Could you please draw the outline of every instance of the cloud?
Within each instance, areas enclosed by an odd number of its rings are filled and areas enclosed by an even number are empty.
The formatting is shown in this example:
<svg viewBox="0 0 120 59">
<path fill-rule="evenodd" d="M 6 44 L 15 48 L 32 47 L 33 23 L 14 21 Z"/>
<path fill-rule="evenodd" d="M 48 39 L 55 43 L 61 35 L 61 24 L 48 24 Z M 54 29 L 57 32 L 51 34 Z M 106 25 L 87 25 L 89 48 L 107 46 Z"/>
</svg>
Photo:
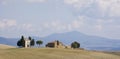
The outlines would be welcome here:
<svg viewBox="0 0 120 59">
<path fill-rule="evenodd" d="M 119 4 L 115 4 L 111 7 L 109 15 L 112 17 L 120 17 L 120 2 Z"/>
<path fill-rule="evenodd" d="M 7 5 L 8 1 L 6 0 L 0 0 L 0 4 L 5 5 Z"/>
<path fill-rule="evenodd" d="M 97 0 L 98 7 L 102 10 L 100 11 L 106 12 L 104 13 L 109 12 L 107 13 L 111 15 L 109 16 L 119 16 L 120 14 L 120 10 L 119 12 L 120 8 L 119 4 L 120 6 L 120 0 Z"/>
<path fill-rule="evenodd" d="M 89 7 L 90 5 L 90 3 L 91 5 L 94 0 L 64 0 L 64 4 L 65 3 L 69 5 L 73 5 L 75 7 L 81 9 L 79 8 L 85 7 Z"/>
<path fill-rule="evenodd" d="M 60 21 L 59 21 L 53 20 L 55 21 L 45 22 L 42 24 L 43 29 L 56 30 L 57 31 L 66 29 L 66 28 L 65 24 Z"/>
<path fill-rule="evenodd" d="M 9 29 L 9 32 L 11 29 L 11 31 L 15 30 L 16 31 L 25 31 L 23 32 L 27 31 L 30 32 L 34 31 L 33 25 L 28 23 L 24 23 L 20 24 L 15 20 L 13 19 L 0 19 L 0 28 L 1 30 L 5 30 Z"/>
<path fill-rule="evenodd" d="M 58 20 L 57 21 L 55 20 L 48 22 L 43 22 L 43 24 L 39 26 L 43 29 L 41 30 L 43 30 L 54 33 L 56 32 L 60 32 L 73 31 L 78 30 L 76 31 L 81 31 L 85 33 L 87 32 L 89 33 L 93 33 L 97 34 L 95 33 L 99 31 L 100 32 L 106 31 L 105 30 L 107 29 L 108 31 L 107 27 L 108 29 L 108 26 L 110 31 L 112 28 L 110 27 L 112 24 L 113 26 L 116 21 L 117 20 L 112 19 L 95 19 L 90 17 L 84 16 L 78 16 L 78 18 L 69 22 L 65 22 L 61 20 L 62 21 Z"/>
<path fill-rule="evenodd" d="M 26 0 L 27 2 L 34 3 L 40 3 L 48 1 L 46 0 Z"/>
<path fill-rule="evenodd" d="M 103 27 L 103 26 L 99 24 L 100 25 L 95 25 L 96 30 L 101 31 L 102 31 Z"/>
<path fill-rule="evenodd" d="M 84 16 L 78 16 L 78 18 L 74 19 L 73 20 L 69 22 L 65 22 L 61 20 L 60 22 L 60 20 L 56 21 L 55 20 L 48 22 L 43 22 L 43 25 L 41 27 L 44 29 L 42 30 L 47 29 L 47 31 L 51 31 L 55 32 L 53 31 L 58 32 L 62 32 L 71 31 L 84 29 L 88 30 L 89 29 L 93 29 L 99 31 L 97 30 L 101 31 L 105 28 L 103 26 L 107 24 L 105 23 L 110 23 L 114 21 L 112 20 L 108 20 L 104 19 L 106 20 L 102 19 L 94 19 L 90 17 Z"/>
<path fill-rule="evenodd" d="M 34 29 L 32 24 L 21 24 L 20 26 L 19 24 L 19 29 L 23 29 L 21 30 L 26 31 L 32 32 L 33 30 Z"/>
<path fill-rule="evenodd" d="M 3 5 L 7 5 L 7 2 L 6 1 L 2 1 L 1 4 Z"/>
<path fill-rule="evenodd" d="M 84 24 L 84 21 L 81 19 L 75 19 L 77 20 L 73 20 L 70 22 L 66 22 L 55 20 L 49 22 L 45 22 L 40 26 L 44 29 L 42 30 L 54 31 L 52 32 L 56 31 L 54 32 L 60 32 L 71 31 L 76 29 L 80 29 Z"/>
<path fill-rule="evenodd" d="M 80 16 L 75 20 L 71 21 L 70 26 L 71 24 L 71 27 L 75 29 L 79 29 L 83 27 L 85 24 L 85 17 L 84 16 Z"/>
<path fill-rule="evenodd" d="M 4 5 L 16 3 L 21 3 L 25 2 L 30 3 L 42 3 L 48 1 L 46 0 L 0 0 L 0 4 Z"/>
<path fill-rule="evenodd" d="M 102 13 L 102 15 L 106 16 L 106 15 L 110 17 L 120 17 L 120 10 L 119 12 L 120 8 L 120 0 L 64 0 L 64 3 L 72 6 L 76 8 L 77 9 L 84 11 L 86 9 L 88 10 L 86 12 L 90 11 L 90 9 L 98 11 L 100 13 Z M 96 14 L 97 16 L 97 13 Z M 99 16 L 100 16 L 100 15 L 99 14 Z"/>
<path fill-rule="evenodd" d="M 8 19 L 1 19 L 0 22 L 0 29 L 2 29 L 15 26 L 17 25 L 16 20 Z"/>
<path fill-rule="evenodd" d="M 0 0 L 0 4 L 4 5 L 5 6 L 10 5 L 16 3 L 20 3 L 20 1 L 25 1 L 23 0 Z"/>
</svg>

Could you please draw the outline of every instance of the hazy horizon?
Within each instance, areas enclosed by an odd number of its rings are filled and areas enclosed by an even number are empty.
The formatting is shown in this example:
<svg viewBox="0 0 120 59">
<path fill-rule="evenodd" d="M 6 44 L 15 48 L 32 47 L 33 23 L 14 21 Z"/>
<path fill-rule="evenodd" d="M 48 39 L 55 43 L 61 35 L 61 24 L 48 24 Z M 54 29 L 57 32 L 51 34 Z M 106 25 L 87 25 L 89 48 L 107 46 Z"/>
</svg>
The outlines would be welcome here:
<svg viewBox="0 0 120 59">
<path fill-rule="evenodd" d="M 0 36 L 13 38 L 16 37 L 20 37 L 21 35 L 28 36 L 38 36 L 40 37 L 49 35 L 55 33 L 62 33 L 74 31 L 78 31 L 85 34 L 90 35 L 104 37 L 114 39 L 120 39 L 120 1 L 118 0 L 0 0 Z"/>
</svg>

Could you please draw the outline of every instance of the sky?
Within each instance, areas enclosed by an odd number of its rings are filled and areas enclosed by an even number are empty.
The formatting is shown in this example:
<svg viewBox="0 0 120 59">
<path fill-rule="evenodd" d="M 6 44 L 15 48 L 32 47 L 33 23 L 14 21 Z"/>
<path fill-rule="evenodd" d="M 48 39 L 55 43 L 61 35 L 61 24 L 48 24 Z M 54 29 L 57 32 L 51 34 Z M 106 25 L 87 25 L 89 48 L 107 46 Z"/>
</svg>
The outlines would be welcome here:
<svg viewBox="0 0 120 59">
<path fill-rule="evenodd" d="M 114 39 L 120 39 L 120 0 L 0 0 L 0 36 L 5 37 L 9 37 L 11 38 L 16 37 L 20 37 L 21 35 L 30 36 L 37 36 L 42 37 L 55 33 L 61 33 L 73 31 L 78 31 L 85 34 L 97 36 L 109 38 Z"/>
</svg>

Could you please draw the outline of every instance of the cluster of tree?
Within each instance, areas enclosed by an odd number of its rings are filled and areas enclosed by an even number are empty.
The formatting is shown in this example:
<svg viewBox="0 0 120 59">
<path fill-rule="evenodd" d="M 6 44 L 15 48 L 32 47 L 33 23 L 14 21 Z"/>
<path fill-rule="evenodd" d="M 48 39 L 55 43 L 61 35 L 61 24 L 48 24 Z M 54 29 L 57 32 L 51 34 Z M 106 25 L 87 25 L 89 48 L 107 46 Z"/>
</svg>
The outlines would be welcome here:
<svg viewBox="0 0 120 59">
<path fill-rule="evenodd" d="M 17 42 L 17 46 L 21 47 L 25 47 L 25 41 L 24 36 L 21 36 L 21 39 Z M 79 43 L 75 41 L 76 42 L 71 43 L 71 48 L 79 48 L 80 47 L 80 43 Z M 30 47 L 35 45 L 35 41 L 35 40 L 30 37 L 28 38 L 30 41 Z M 37 42 L 36 40 L 36 44 L 40 47 L 41 44 L 43 44 L 43 41 L 39 40 Z M 59 45 L 59 43 L 56 44 Z M 58 40 L 57 42 L 59 42 Z"/>
<path fill-rule="evenodd" d="M 21 47 L 25 47 L 25 43 L 24 36 L 22 36 L 20 40 L 17 42 L 17 46 Z"/>
<path fill-rule="evenodd" d="M 17 45 L 19 47 L 25 47 L 25 40 L 24 35 L 23 37 L 22 35 L 20 40 L 18 40 Z M 35 40 L 30 37 L 28 38 L 30 41 L 30 47 L 35 45 L 35 41 Z M 36 44 L 40 46 L 42 43 L 43 45 L 43 41 L 39 40 L 37 42 L 36 40 Z"/>
</svg>

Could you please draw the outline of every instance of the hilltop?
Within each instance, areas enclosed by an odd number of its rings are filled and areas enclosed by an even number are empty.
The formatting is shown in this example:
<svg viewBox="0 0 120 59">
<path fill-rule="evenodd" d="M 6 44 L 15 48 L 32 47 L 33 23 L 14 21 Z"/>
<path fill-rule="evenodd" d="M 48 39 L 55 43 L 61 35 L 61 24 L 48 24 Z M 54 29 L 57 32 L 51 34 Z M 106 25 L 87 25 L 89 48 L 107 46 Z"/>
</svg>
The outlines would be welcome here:
<svg viewBox="0 0 120 59">
<path fill-rule="evenodd" d="M 16 48 L 12 49 L 6 49 L 0 50 L 0 59 L 119 59 L 120 57 L 120 56 L 112 54 L 109 54 L 101 52 L 88 51 L 84 50 L 69 49 L 62 49 L 48 48 L 31 48 L 23 49 L 25 48 L 17 49 L 19 48 Z"/>
</svg>

